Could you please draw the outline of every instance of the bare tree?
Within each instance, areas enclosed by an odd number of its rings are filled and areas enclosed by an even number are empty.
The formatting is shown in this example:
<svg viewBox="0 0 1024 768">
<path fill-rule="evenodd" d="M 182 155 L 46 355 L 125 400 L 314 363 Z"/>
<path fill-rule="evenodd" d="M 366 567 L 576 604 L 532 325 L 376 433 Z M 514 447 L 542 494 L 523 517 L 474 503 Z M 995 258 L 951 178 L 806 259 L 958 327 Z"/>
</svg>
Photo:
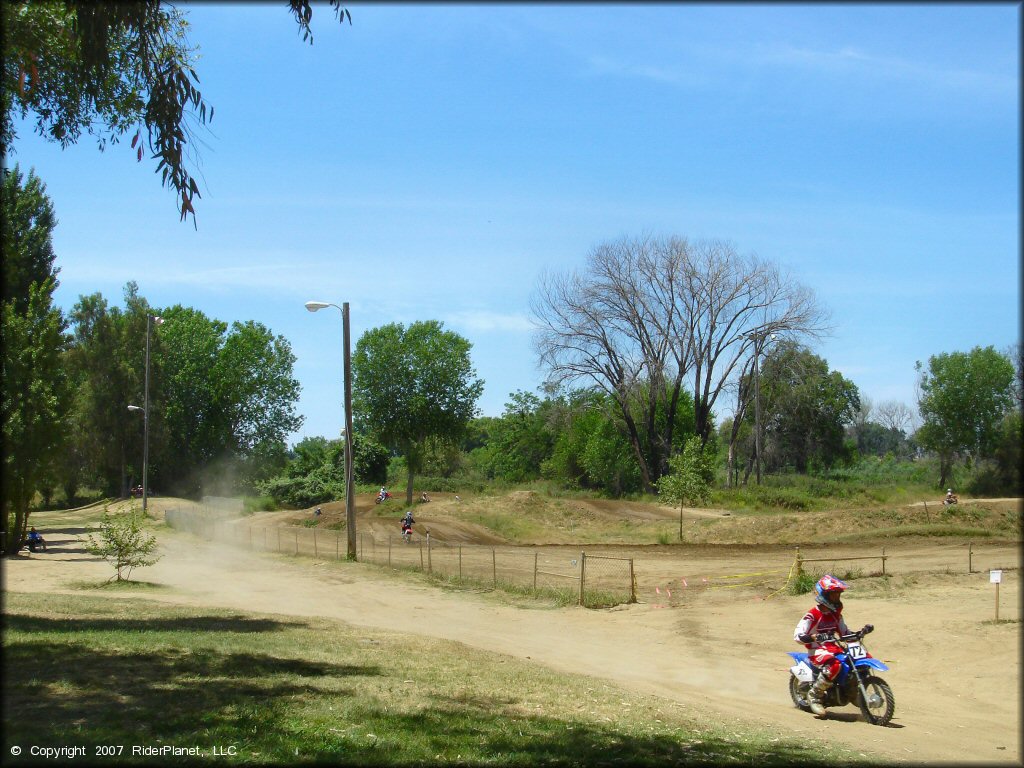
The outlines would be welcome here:
<svg viewBox="0 0 1024 768">
<path fill-rule="evenodd" d="M 549 368 L 549 387 L 583 379 L 615 398 L 646 489 L 650 490 L 666 466 L 680 390 L 690 354 L 685 328 L 681 334 L 674 308 L 679 301 L 680 252 L 648 238 L 604 244 L 591 251 L 584 272 L 543 275 L 531 306 L 539 327 L 535 344 L 542 366 Z M 664 410 L 666 427 L 661 433 L 655 428 L 659 406 Z"/>
<path fill-rule="evenodd" d="M 681 309 L 680 321 L 685 319 L 693 345 L 693 374 L 696 430 L 704 445 L 710 435 L 713 410 L 716 400 L 741 363 L 754 354 L 760 354 L 765 338 L 777 337 L 817 336 L 827 330 L 827 315 L 817 303 L 812 291 L 782 272 L 776 265 L 753 256 L 740 256 L 730 244 L 719 241 L 705 241 L 687 247 L 685 304 Z"/>
<path fill-rule="evenodd" d="M 638 461 L 645 489 L 651 491 L 667 465 L 680 392 L 687 375 L 693 375 L 696 431 L 705 445 L 709 437 L 714 403 L 736 372 L 750 361 L 750 351 L 769 334 L 816 334 L 824 330 L 824 314 L 818 307 L 811 292 L 780 273 L 775 266 L 754 257 L 740 257 L 729 245 L 717 241 L 692 244 L 681 238 L 656 239 L 646 237 L 603 244 L 591 251 L 584 269 L 564 274 L 543 274 L 531 306 L 539 329 L 534 343 L 542 366 L 547 368 L 549 385 L 585 380 L 614 397 L 622 416 L 624 429 Z"/>
<path fill-rule="evenodd" d="M 907 434 L 911 431 L 915 421 L 912 409 L 903 402 L 892 400 L 881 402 L 875 409 L 875 417 L 874 421 L 886 428 Z"/>
</svg>

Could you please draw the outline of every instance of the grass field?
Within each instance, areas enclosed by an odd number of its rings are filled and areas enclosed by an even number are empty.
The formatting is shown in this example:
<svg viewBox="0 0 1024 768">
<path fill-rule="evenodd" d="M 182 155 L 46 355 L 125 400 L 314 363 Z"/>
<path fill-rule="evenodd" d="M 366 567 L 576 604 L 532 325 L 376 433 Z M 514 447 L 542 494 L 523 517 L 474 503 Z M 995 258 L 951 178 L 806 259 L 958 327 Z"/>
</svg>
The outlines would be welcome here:
<svg viewBox="0 0 1024 768">
<path fill-rule="evenodd" d="M 155 588 L 144 583 L 111 590 L 109 597 L 57 595 L 42 601 L 36 596 L 5 593 L 3 713 L 8 746 L 19 745 L 26 752 L 8 764 L 30 761 L 29 747 L 83 746 L 88 762 L 180 763 L 207 760 L 216 750 L 231 763 L 285 764 L 317 762 L 346 765 L 665 765 L 669 764 L 804 765 L 852 765 L 869 763 L 852 751 L 713 722 L 670 702 L 626 692 L 600 680 L 552 672 L 514 659 L 487 654 L 456 643 L 354 628 L 338 622 L 168 606 L 145 598 Z M 199 755 L 132 755 L 133 747 L 198 749 Z M 123 748 L 121 754 L 100 758 L 97 749 Z"/>
</svg>

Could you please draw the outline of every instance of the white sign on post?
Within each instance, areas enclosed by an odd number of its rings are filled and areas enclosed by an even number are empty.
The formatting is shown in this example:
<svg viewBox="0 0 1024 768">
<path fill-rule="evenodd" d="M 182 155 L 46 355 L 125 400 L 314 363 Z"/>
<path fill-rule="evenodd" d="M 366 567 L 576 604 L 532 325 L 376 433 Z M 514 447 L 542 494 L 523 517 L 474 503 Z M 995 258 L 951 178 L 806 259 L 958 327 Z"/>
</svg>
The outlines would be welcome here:
<svg viewBox="0 0 1024 768">
<path fill-rule="evenodd" d="M 997 584 L 1001 583 L 1002 570 L 990 570 L 990 583 Z"/>
</svg>

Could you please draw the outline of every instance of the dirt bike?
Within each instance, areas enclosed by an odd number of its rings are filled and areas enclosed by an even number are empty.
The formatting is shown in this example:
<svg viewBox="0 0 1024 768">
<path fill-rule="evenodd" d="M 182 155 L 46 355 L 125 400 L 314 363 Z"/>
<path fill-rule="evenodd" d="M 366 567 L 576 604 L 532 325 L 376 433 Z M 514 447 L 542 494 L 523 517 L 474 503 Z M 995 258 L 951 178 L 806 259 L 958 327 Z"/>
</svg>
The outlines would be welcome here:
<svg viewBox="0 0 1024 768">
<path fill-rule="evenodd" d="M 34 539 L 31 538 L 27 540 L 26 545 L 30 552 L 34 553 L 41 550 L 46 552 L 46 543 L 41 537 Z"/>
<path fill-rule="evenodd" d="M 388 491 L 384 491 L 383 493 L 378 493 L 375 499 L 375 504 L 379 504 L 383 501 L 387 501 L 393 498 L 392 494 Z"/>
<path fill-rule="evenodd" d="M 958 504 L 958 498 L 955 496 L 948 496 L 943 499 L 943 506 L 948 506 Z"/>
<path fill-rule="evenodd" d="M 402 525 L 402 539 L 407 543 L 411 542 L 412 532 L 412 528 L 410 524 L 410 526 Z"/>
<path fill-rule="evenodd" d="M 842 665 L 833 684 L 826 692 L 821 702 L 824 708 L 857 704 L 868 724 L 887 725 L 893 716 L 895 708 L 895 699 L 890 686 L 882 679 L 871 673 L 875 670 L 888 671 L 888 666 L 873 657 L 861 643 L 862 637 L 874 629 L 868 625 L 861 630 L 837 637 L 830 634 L 815 636 L 818 641 L 828 639 L 840 646 L 845 651 L 835 655 Z M 790 668 L 789 691 L 795 706 L 804 711 L 811 711 L 807 696 L 810 689 L 821 670 L 810 662 L 808 652 L 788 652 L 797 663 Z"/>
</svg>

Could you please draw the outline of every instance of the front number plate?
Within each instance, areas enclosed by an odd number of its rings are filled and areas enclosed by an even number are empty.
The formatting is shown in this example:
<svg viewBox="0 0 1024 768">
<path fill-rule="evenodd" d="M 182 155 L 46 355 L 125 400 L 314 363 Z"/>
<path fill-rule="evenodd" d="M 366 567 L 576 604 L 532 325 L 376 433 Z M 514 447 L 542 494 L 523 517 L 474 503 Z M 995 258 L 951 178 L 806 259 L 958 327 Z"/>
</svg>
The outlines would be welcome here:
<svg viewBox="0 0 1024 768">
<path fill-rule="evenodd" d="M 868 655 L 864 647 L 857 643 L 850 643 L 847 648 L 847 652 L 852 659 L 857 660 L 866 658 Z"/>
</svg>

